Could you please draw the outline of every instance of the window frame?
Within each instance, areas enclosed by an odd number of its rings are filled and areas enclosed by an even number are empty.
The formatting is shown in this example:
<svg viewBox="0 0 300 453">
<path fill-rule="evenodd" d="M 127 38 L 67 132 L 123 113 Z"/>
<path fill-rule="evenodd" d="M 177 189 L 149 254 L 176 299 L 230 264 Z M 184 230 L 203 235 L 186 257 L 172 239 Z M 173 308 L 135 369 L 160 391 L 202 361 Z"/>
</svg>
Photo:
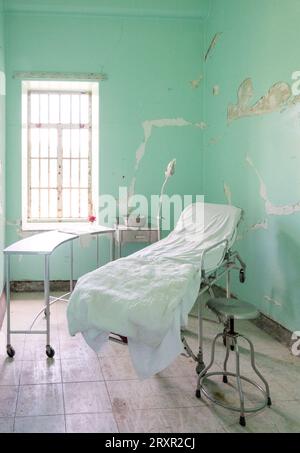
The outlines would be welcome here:
<svg viewBox="0 0 300 453">
<path fill-rule="evenodd" d="M 91 110 L 90 114 L 91 120 L 90 124 L 91 128 L 91 132 L 90 136 L 91 144 L 89 151 L 92 154 L 87 158 L 91 160 L 91 168 L 88 176 L 91 180 L 91 199 L 89 205 L 89 213 L 94 214 L 97 218 L 98 206 L 99 180 L 99 82 L 89 82 L 61 81 L 57 82 L 49 81 L 27 81 L 23 80 L 22 83 L 22 230 L 32 230 L 36 231 L 54 229 L 69 225 L 76 226 L 82 226 L 88 223 L 88 219 L 63 219 L 59 220 L 59 217 L 53 220 L 32 219 L 29 215 L 30 204 L 30 187 L 31 183 L 29 166 L 31 157 L 29 155 L 29 133 L 30 128 L 29 105 L 29 94 L 32 92 L 49 93 L 58 92 L 59 94 L 83 92 L 87 92 L 91 93 Z M 62 131 L 64 127 L 62 124 L 57 124 L 57 131 Z M 70 128 L 70 124 L 66 124 L 65 128 Z"/>
</svg>

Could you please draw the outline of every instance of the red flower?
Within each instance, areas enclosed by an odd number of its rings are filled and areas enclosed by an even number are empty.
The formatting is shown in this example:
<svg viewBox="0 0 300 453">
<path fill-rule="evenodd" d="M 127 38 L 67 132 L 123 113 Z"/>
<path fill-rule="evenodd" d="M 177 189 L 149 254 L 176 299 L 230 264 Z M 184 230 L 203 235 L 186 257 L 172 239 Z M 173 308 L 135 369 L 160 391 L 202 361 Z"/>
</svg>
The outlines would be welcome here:
<svg viewBox="0 0 300 453">
<path fill-rule="evenodd" d="M 97 217 L 93 215 L 89 215 L 88 217 L 88 221 L 92 223 L 95 222 L 96 218 Z"/>
</svg>

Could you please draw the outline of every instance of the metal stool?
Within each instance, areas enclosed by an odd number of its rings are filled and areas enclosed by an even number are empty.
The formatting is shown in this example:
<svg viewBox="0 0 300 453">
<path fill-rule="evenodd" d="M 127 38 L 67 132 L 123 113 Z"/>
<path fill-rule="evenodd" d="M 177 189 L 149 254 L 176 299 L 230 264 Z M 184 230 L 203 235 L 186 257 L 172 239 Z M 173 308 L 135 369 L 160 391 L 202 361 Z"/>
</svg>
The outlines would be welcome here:
<svg viewBox="0 0 300 453">
<path fill-rule="evenodd" d="M 255 319 L 259 314 L 255 307 L 247 303 L 235 299 L 215 298 L 208 301 L 207 306 L 218 316 L 219 320 L 225 324 L 224 333 L 219 333 L 213 340 L 211 356 L 211 360 L 208 366 L 200 373 L 197 384 L 196 397 L 201 399 L 201 390 L 205 396 L 213 402 L 223 407 L 233 411 L 240 412 L 240 418 L 239 422 L 242 427 L 246 426 L 245 413 L 250 413 L 259 411 L 267 406 L 271 407 L 271 401 L 268 383 L 255 366 L 255 356 L 253 344 L 249 339 L 235 331 L 234 326 L 234 320 L 244 320 Z M 240 405 L 239 407 L 230 406 L 214 399 L 213 397 L 204 386 L 204 381 L 211 376 L 223 376 L 223 382 L 228 384 L 228 376 L 236 378 L 239 393 Z M 264 385 L 265 389 L 255 382 L 248 378 L 240 375 L 240 358 L 238 340 L 240 337 L 247 341 L 250 347 L 251 364 L 253 369 Z M 264 399 L 260 405 L 253 408 L 245 408 L 242 381 L 246 381 L 258 389 L 263 395 Z M 215 349 L 216 341 L 223 336 L 224 345 L 226 346 L 226 354 L 222 372 L 213 372 L 207 373 L 214 363 Z M 230 352 L 230 350 L 235 351 L 236 361 L 236 373 L 227 372 L 227 364 Z"/>
</svg>

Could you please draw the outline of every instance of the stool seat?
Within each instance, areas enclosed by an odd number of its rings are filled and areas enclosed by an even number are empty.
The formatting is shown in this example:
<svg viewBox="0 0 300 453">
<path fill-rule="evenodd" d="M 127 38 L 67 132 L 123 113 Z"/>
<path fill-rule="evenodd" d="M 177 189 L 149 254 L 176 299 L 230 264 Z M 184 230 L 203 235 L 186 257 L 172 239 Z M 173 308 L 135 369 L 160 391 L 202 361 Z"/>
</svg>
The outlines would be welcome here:
<svg viewBox="0 0 300 453">
<path fill-rule="evenodd" d="M 259 316 L 259 311 L 252 305 L 248 303 L 241 301 L 237 299 L 217 298 L 212 298 L 207 302 L 207 306 L 213 311 L 218 314 L 229 318 L 233 318 L 239 320 L 243 320 L 254 319 Z"/>
</svg>

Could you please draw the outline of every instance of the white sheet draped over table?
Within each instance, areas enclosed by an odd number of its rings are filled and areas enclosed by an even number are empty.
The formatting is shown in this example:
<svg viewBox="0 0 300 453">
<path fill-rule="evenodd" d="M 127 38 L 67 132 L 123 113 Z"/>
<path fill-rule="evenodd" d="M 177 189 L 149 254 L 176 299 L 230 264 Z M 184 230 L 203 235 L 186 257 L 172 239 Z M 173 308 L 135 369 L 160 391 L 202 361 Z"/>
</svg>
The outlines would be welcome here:
<svg viewBox="0 0 300 453">
<path fill-rule="evenodd" d="M 180 328 L 187 323 L 188 315 L 197 298 L 201 281 L 201 267 L 203 252 L 208 248 L 225 239 L 233 243 L 235 239 L 237 225 L 241 216 L 241 210 L 232 206 L 201 203 L 194 203 L 183 211 L 174 230 L 164 239 L 147 247 L 132 255 L 107 264 L 79 279 L 68 304 L 67 315 L 70 334 L 82 333 L 86 341 L 95 351 L 99 351 L 112 331 L 128 338 L 128 345 L 135 370 L 141 378 L 147 378 L 167 367 L 183 350 Z M 224 249 L 224 244 L 205 256 L 203 266 L 206 271 L 212 271 L 220 265 Z"/>
</svg>

